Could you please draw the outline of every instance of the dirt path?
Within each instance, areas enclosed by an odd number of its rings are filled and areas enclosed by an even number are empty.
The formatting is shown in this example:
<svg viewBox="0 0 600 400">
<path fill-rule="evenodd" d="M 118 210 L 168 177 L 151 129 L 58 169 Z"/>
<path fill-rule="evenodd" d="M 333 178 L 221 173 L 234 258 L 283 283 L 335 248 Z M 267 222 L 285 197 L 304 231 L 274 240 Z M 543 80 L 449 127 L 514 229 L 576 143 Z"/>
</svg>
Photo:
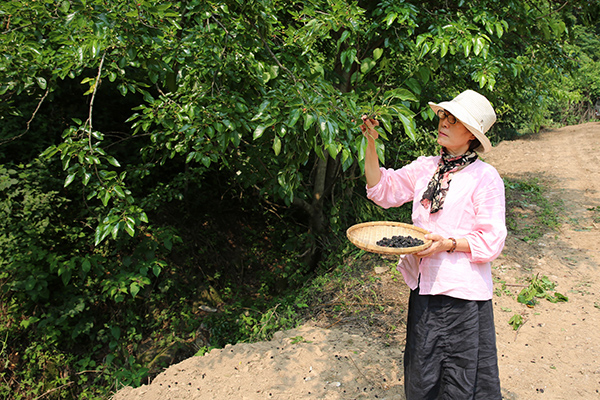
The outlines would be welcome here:
<svg viewBox="0 0 600 400">
<path fill-rule="evenodd" d="M 493 263 L 496 293 L 494 297 L 500 370 L 504 397 L 508 399 L 600 399 L 600 266 L 600 170 L 600 123 L 588 123 L 543 133 L 527 139 L 501 143 L 486 159 L 504 177 L 522 180 L 538 179 L 549 190 L 546 194 L 551 201 L 562 201 L 563 217 L 560 229 L 528 243 L 509 236 L 503 255 Z M 136 389 L 125 387 L 114 396 L 114 400 L 271 399 L 403 399 L 402 355 L 404 331 L 402 323 L 407 290 L 390 268 L 393 262 L 381 259 L 378 265 L 366 265 L 364 275 L 372 279 L 364 289 L 380 299 L 380 314 L 373 313 L 367 318 L 328 316 L 316 309 L 314 319 L 299 329 L 277 333 L 272 341 L 252 344 L 240 344 L 213 351 L 203 357 L 193 357 L 170 367 L 149 384 Z M 568 302 L 554 303 L 543 300 L 531 308 L 517 302 L 515 298 L 530 277 L 545 276 L 557 284 L 556 290 L 569 297 Z M 522 316 L 524 323 L 516 332 L 508 322 L 515 313 Z M 531 205 L 522 204 L 524 216 L 541 212 Z"/>
<path fill-rule="evenodd" d="M 552 200 L 561 200 L 563 205 L 563 223 L 559 231 L 551 233 L 529 244 L 509 239 L 503 255 L 494 265 L 494 275 L 497 279 L 514 284 L 522 283 L 522 278 L 535 274 L 544 275 L 557 283 L 556 290 L 570 298 L 568 302 L 555 304 L 544 301 L 532 308 L 523 307 L 508 296 L 497 297 L 495 309 L 502 383 L 507 398 L 522 399 L 540 398 L 555 399 L 585 399 L 600 398 L 600 286 L 598 278 L 600 267 L 600 172 L 597 167 L 600 157 L 600 123 L 590 123 L 543 133 L 529 139 L 501 143 L 487 160 L 497 168 L 502 176 L 523 179 L 537 178 L 549 189 L 547 196 Z M 526 322 L 516 333 L 505 321 L 515 313 L 521 314 Z M 516 294 L 522 289 L 514 286 L 509 288 Z"/>
</svg>

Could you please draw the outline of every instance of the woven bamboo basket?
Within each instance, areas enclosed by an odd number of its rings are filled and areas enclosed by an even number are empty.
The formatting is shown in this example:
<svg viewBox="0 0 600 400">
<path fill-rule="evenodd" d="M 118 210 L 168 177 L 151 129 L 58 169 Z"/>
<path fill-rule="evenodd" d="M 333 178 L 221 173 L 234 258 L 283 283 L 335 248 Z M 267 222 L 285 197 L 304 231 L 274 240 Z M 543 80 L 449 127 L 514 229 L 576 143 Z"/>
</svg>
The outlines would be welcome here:
<svg viewBox="0 0 600 400">
<path fill-rule="evenodd" d="M 427 230 L 411 225 L 398 222 L 388 221 L 376 221 L 356 224 L 349 228 L 346 233 L 348 238 L 353 244 L 359 248 L 369 252 L 382 254 L 395 255 L 410 254 L 419 252 L 426 249 L 431 246 L 432 241 L 424 238 L 425 234 L 429 233 Z M 384 247 L 375 243 L 385 237 L 389 238 L 399 235 L 404 236 L 409 236 L 423 240 L 424 244 L 420 246 L 402 248 Z"/>
</svg>

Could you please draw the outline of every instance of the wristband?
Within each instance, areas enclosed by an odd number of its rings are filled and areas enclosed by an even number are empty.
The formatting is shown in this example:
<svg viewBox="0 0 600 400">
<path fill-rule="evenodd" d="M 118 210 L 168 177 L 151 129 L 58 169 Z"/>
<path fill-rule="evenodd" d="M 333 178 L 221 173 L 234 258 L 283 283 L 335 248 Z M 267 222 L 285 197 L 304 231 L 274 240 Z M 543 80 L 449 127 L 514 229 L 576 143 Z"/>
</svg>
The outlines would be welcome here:
<svg viewBox="0 0 600 400">
<path fill-rule="evenodd" d="M 457 245 L 457 241 L 453 238 L 451 237 L 448 239 L 452 241 L 452 246 L 447 252 L 449 253 L 453 253 L 456 249 Z"/>
</svg>

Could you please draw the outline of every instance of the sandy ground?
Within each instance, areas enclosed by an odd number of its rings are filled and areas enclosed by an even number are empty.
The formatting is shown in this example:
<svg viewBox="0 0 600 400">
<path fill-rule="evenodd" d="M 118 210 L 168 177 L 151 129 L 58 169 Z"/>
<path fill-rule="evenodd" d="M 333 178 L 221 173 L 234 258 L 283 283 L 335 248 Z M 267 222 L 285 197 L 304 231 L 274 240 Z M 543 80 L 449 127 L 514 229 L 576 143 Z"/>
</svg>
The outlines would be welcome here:
<svg viewBox="0 0 600 400">
<path fill-rule="evenodd" d="M 496 293 L 494 297 L 498 352 L 503 395 L 504 399 L 600 399 L 600 286 L 598 278 L 600 261 L 600 173 L 600 123 L 596 122 L 544 132 L 526 139 L 502 142 L 484 159 L 496 167 L 503 177 L 524 180 L 538 179 L 548 189 L 547 199 L 563 204 L 561 228 L 533 241 L 526 242 L 509 236 L 503 255 L 493 263 Z M 402 365 L 405 307 L 408 292 L 391 267 L 395 261 L 381 258 L 380 262 L 364 266 L 372 284 L 364 289 L 376 297 L 381 313 L 373 312 L 366 318 L 332 313 L 332 308 L 315 308 L 313 318 L 298 329 L 277 333 L 271 341 L 236 345 L 214 350 L 202 357 L 193 357 L 168 368 L 149 384 L 137 388 L 125 387 L 115 394 L 113 400 L 300 399 L 404 399 Z M 531 308 L 517 302 L 516 297 L 532 276 L 547 277 L 558 285 L 555 290 L 569 297 L 568 302 L 554 303 L 543 300 Z M 533 205 L 521 204 L 524 221 L 541 213 Z M 524 322 L 517 331 L 507 322 L 517 313 Z"/>
</svg>

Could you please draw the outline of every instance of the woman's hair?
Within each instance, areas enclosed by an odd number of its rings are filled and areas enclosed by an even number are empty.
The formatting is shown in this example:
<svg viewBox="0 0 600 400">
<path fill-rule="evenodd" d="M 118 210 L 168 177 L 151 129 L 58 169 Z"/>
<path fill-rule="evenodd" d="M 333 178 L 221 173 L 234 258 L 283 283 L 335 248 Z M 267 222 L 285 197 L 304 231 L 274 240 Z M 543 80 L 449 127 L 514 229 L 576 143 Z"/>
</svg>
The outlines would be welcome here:
<svg viewBox="0 0 600 400">
<path fill-rule="evenodd" d="M 481 146 L 479 139 L 475 138 L 471 140 L 469 146 L 469 150 L 473 151 L 480 146 Z"/>
</svg>

